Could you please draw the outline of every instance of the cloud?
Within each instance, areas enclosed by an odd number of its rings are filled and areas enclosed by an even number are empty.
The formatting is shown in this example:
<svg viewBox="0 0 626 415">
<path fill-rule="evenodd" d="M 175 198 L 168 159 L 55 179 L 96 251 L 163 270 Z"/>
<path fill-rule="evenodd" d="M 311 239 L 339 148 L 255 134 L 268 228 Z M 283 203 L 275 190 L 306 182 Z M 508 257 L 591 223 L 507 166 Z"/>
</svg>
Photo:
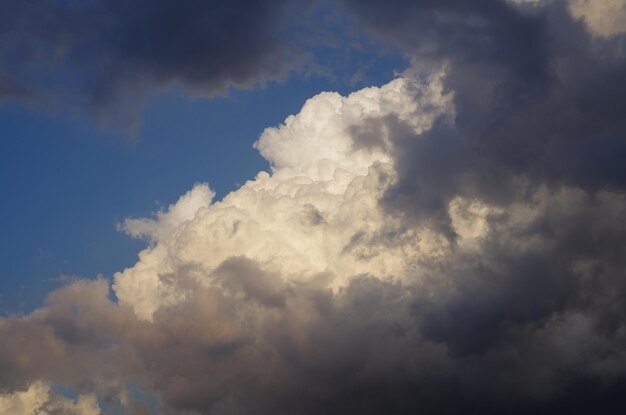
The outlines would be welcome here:
<svg viewBox="0 0 626 415">
<path fill-rule="evenodd" d="M 455 118 L 453 122 L 443 120 L 418 139 L 407 139 L 411 131 L 405 131 L 402 123 L 377 122 L 379 128 L 395 128 L 399 144 L 395 159 L 400 177 L 395 187 L 387 196 L 388 206 L 397 206 L 401 212 L 412 211 L 417 218 L 439 211 L 457 195 L 476 196 L 498 203 L 506 203 L 534 192 L 539 185 L 581 187 L 589 191 L 604 190 L 621 191 L 626 183 L 626 172 L 620 160 L 626 153 L 623 137 L 626 129 L 621 109 L 626 102 L 626 91 L 623 87 L 626 62 L 620 37 L 605 39 L 591 36 L 582 24 L 573 18 L 564 2 L 548 2 L 531 10 L 521 10 L 503 1 L 459 2 L 397 2 L 386 12 L 375 2 L 354 3 L 353 8 L 370 31 L 403 48 L 414 59 L 412 73 L 430 72 L 432 67 L 447 67 L 444 89 L 454 92 Z M 449 226 L 449 217 L 440 214 L 441 227 Z"/>
<path fill-rule="evenodd" d="M 609 37 L 625 33 L 626 31 L 626 2 L 623 0 L 562 0 L 566 2 L 572 15 L 576 18 L 583 20 L 586 25 L 588 30 L 596 36 Z M 541 6 L 555 0 L 507 0 L 511 3 L 521 5 Z"/>
<path fill-rule="evenodd" d="M 170 207 L 151 218 L 125 220 L 120 229 L 148 241 L 136 264 L 114 275 L 114 282 L 78 280 L 50 294 L 45 305 L 31 314 L 0 319 L 0 401 L 13 405 L 25 396 L 47 396 L 48 387 L 63 386 L 82 396 L 97 396 L 101 411 L 135 413 L 157 409 L 163 414 L 471 413 L 490 414 L 621 413 L 626 407 L 622 394 L 626 375 L 626 247 L 626 198 L 624 176 L 624 61 L 619 36 L 593 37 L 562 1 L 522 9 L 505 1 L 423 1 L 415 2 L 349 2 L 365 28 L 406 51 L 414 62 L 402 77 L 380 87 L 369 87 L 344 97 L 327 91 L 308 100 L 299 113 L 264 131 L 255 146 L 270 163 L 271 172 L 262 172 L 218 202 L 207 184 L 197 184 Z"/>
<path fill-rule="evenodd" d="M 114 289 L 121 302 L 133 305 L 140 316 L 148 318 L 163 305 L 172 305 L 184 300 L 187 290 L 177 286 L 181 272 L 188 279 L 208 283 L 213 279 L 211 273 L 230 257 L 245 256 L 262 264 L 267 270 L 283 276 L 286 280 L 305 281 L 325 272 L 333 276 L 327 283 L 336 289 L 348 276 L 359 273 L 374 273 L 381 276 L 391 276 L 400 271 L 404 254 L 396 251 L 405 247 L 389 247 L 378 253 L 368 245 L 394 224 L 387 222 L 378 208 L 377 199 L 392 178 L 389 154 L 379 148 L 355 148 L 349 130 L 362 119 L 374 114 L 382 116 L 391 114 L 407 121 L 412 131 L 417 134 L 430 126 L 436 116 L 449 109 L 449 97 L 442 95 L 440 79 L 435 76 L 432 83 L 423 86 L 416 101 L 414 93 L 421 86 L 415 81 L 399 79 L 381 88 L 367 88 L 344 98 L 334 93 L 323 93 L 309 100 L 298 115 L 289 117 L 281 127 L 267 129 L 255 145 L 272 165 L 272 175 L 262 172 L 223 200 L 211 205 L 212 193 L 205 185 L 197 185 L 166 213 L 159 213 L 156 220 L 129 220 L 124 226 L 132 236 L 147 235 L 155 244 L 141 253 L 139 264 L 115 275 Z M 367 261 L 358 260 L 360 256 L 367 257 Z"/>
<path fill-rule="evenodd" d="M 69 2 L 50 0 L 39 0 L 32 2 L 2 1 L 0 45 L 0 99 L 16 98 L 33 104 L 51 106 L 64 102 L 74 108 L 85 108 L 103 122 L 135 123 L 138 116 L 136 106 L 150 92 L 172 86 L 180 86 L 195 96 L 210 96 L 223 93 L 230 87 L 245 88 L 283 78 L 289 71 L 302 62 L 303 55 L 294 44 L 286 40 L 285 11 L 289 5 L 284 1 L 190 1 L 182 4 L 165 1 L 142 1 L 130 3 L 114 0 L 102 0 L 86 2 Z"/>
<path fill-rule="evenodd" d="M 40 388 L 38 381 L 61 385 L 85 394 L 99 395 L 104 411 L 119 404 L 129 413 L 147 402 L 132 391 L 138 388 L 152 395 L 163 413 L 289 413 L 411 411 L 417 410 L 513 413 L 572 405 L 570 390 L 578 389 L 588 402 L 609 399 L 626 370 L 623 316 L 624 227 L 617 225 L 626 212 L 624 195 L 603 191 L 590 193 L 578 187 L 539 187 L 532 195 L 505 205 L 459 195 L 445 205 L 456 240 L 454 244 L 428 220 L 417 224 L 387 213 L 381 200 L 399 181 L 394 149 L 436 128 L 436 119 L 454 115 L 450 96 L 442 92 L 443 73 L 425 80 L 398 79 L 380 88 L 368 88 L 346 97 L 324 93 L 309 100 L 299 114 L 264 132 L 257 145 L 273 164 L 272 175 L 264 172 L 217 203 L 207 185 L 198 185 L 155 219 L 126 221 L 125 230 L 152 241 L 136 265 L 116 275 L 113 286 L 118 302 L 110 301 L 108 281 L 77 281 L 50 294 L 46 306 L 27 316 L 2 319 L 0 331 L 5 341 L 0 349 L 1 386 L 9 403 Z M 394 120 L 407 134 L 399 138 L 392 128 L 380 130 L 376 145 L 355 143 L 361 135 L 353 133 L 365 119 Z M 300 151 L 325 145 L 336 151 Z M 605 403 L 599 407 L 607 410 L 621 407 Z"/>
<path fill-rule="evenodd" d="M 81 395 L 75 400 L 68 399 L 51 393 L 49 386 L 41 382 L 34 383 L 25 391 L 6 396 L 0 395 L 0 411 L 3 413 L 17 415 L 30 415 L 34 414 L 49 415 L 61 414 L 72 415 L 100 415 L 101 413 L 95 395 Z"/>
<path fill-rule="evenodd" d="M 626 1 L 622 0 L 601 0 L 597 1 L 581 0 L 572 0 L 570 3 L 570 9 L 574 17 L 583 19 L 588 27 L 595 35 L 607 37 L 619 34 L 626 33 Z"/>
</svg>

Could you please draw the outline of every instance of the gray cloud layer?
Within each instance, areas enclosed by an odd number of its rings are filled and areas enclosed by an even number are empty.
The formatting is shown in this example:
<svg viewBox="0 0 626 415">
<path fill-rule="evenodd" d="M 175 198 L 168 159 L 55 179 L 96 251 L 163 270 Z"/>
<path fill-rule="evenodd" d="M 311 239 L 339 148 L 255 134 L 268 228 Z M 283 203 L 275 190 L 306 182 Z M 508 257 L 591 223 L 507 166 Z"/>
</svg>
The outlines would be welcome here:
<svg viewBox="0 0 626 415">
<path fill-rule="evenodd" d="M 153 395 L 162 414 L 470 413 L 483 414 L 622 413 L 626 408 L 624 396 L 626 369 L 626 167 L 626 57 L 623 33 L 599 38 L 570 13 L 565 1 L 523 6 L 495 0 L 347 1 L 354 13 L 372 33 L 404 49 L 414 62 L 406 77 L 417 79 L 425 88 L 400 94 L 366 91 L 343 106 L 333 106 L 338 97 L 327 95 L 307 104 L 310 110 L 257 144 L 275 166 L 274 179 L 257 178 L 258 193 L 249 183 L 224 206 L 189 211 L 184 208 L 203 204 L 190 196 L 157 221 L 129 221 L 129 231 L 156 239 L 135 268 L 115 278 L 119 302 L 110 301 L 108 281 L 79 281 L 50 294 L 46 306 L 28 316 L 0 319 L 0 390 L 10 394 L 42 380 L 100 396 L 103 407 L 121 401 L 127 413 L 142 413 L 149 406 L 133 388 Z M 303 260 L 286 262 L 300 242 L 312 259 L 319 253 L 307 245 L 319 232 L 324 250 L 333 251 L 336 240 L 346 242 L 322 271 Z M 146 301 L 152 279 L 168 297 L 147 320 L 127 298 Z M 445 66 L 444 87 L 452 94 L 453 114 L 447 110 L 446 100 L 428 89 L 434 82 L 431 75 Z M 397 279 L 379 275 L 385 268 L 375 260 L 386 253 L 404 261 Z M 383 216 L 358 217 L 371 209 L 359 192 L 378 200 Z M 355 261 L 350 275 L 332 275 L 346 256 Z M 270 233 L 275 227 L 294 239 L 291 246 Z M 353 146 L 348 151 L 338 138 L 346 130 Z M 203 63 L 190 58 L 187 82 L 196 82 L 191 67 Z M 432 124 L 415 119 L 430 113 L 441 114 Z M 342 225 L 348 229 L 348 241 L 331 233 Z M 422 106 L 407 112 L 406 93 Z M 351 158 L 366 162 L 366 173 L 351 165 Z M 165 67 L 154 73 L 155 79 L 174 75 Z M 289 266 L 306 275 L 308 266 L 312 275 L 297 280 Z M 140 53 L 149 63 L 158 61 L 149 50 Z M 355 175 L 344 191 L 341 177 Z M 276 247 L 276 256 L 264 253 L 267 244 Z M 336 287 L 324 282 L 334 279 L 345 282 Z M 260 243 L 236 239 L 253 235 Z M 357 232 L 348 226 L 363 219 Z M 230 246 L 246 246 L 244 255 Z M 357 112 L 360 105 L 375 110 Z M 395 83 L 386 92 L 402 89 Z M 220 254 L 228 257 L 211 265 Z"/>
</svg>

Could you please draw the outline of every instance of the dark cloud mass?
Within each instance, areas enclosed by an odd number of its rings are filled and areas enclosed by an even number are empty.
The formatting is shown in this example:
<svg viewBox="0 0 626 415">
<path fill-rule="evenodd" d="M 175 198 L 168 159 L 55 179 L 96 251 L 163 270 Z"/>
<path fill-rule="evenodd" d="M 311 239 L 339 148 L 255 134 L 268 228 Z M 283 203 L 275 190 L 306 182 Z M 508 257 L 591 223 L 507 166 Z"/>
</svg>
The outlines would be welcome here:
<svg viewBox="0 0 626 415">
<path fill-rule="evenodd" d="M 521 9 L 503 1 L 489 0 L 469 2 L 447 0 L 443 1 L 392 2 L 389 7 L 378 2 L 353 2 L 353 7 L 372 31 L 405 48 L 415 62 L 415 71 L 425 70 L 434 65 L 447 65 L 446 87 L 454 93 L 456 116 L 453 125 L 441 123 L 420 140 L 406 141 L 414 148 L 400 150 L 406 157 L 401 163 L 406 183 L 400 182 L 397 191 L 420 185 L 413 180 L 433 173 L 421 170 L 447 161 L 445 177 L 456 177 L 456 188 L 449 191 L 459 193 L 462 187 L 491 199 L 508 198 L 506 181 L 514 177 L 523 177 L 532 183 L 579 186 L 587 190 L 603 189 L 621 191 L 626 183 L 626 170 L 622 161 L 626 154 L 625 139 L 626 123 L 622 109 L 626 101 L 626 64 L 622 34 L 605 40 L 593 37 L 581 21 L 573 20 L 564 1 L 546 2 L 546 6 Z M 441 187 L 428 177 L 423 185 L 437 187 L 437 193 L 445 193 L 453 184 Z M 419 157 L 429 157 L 429 163 L 417 162 Z M 511 194 L 519 197 L 520 191 Z"/>
<path fill-rule="evenodd" d="M 605 39 L 592 35 L 581 20 L 572 19 L 566 2 L 553 2 L 527 7 L 491 0 L 474 2 L 442 1 L 349 2 L 370 30 L 406 50 L 415 62 L 412 70 L 418 73 L 443 64 L 447 68 L 445 87 L 454 94 L 455 120 L 442 119 L 428 132 L 407 140 L 410 130 L 395 119 L 370 120 L 377 130 L 388 130 L 395 139 L 398 180 L 382 201 L 389 213 L 402 215 L 410 223 L 426 221 L 453 242 L 459 237 L 452 228 L 448 205 L 457 196 L 500 205 L 503 213 L 489 217 L 490 232 L 475 257 L 458 252 L 429 265 L 436 290 L 435 301 L 417 300 L 416 313 L 425 317 L 422 335 L 447 345 L 455 355 L 485 360 L 505 349 L 515 350 L 534 343 L 528 355 L 519 355 L 518 367 L 503 371 L 509 379 L 498 384 L 509 391 L 548 390 L 558 384 L 562 391 L 541 404 L 548 411 L 587 412 L 593 407 L 608 411 L 613 404 L 623 409 L 624 401 L 609 398 L 623 392 L 624 382 L 607 381 L 607 373 L 584 373 L 594 364 L 610 371 L 623 365 L 619 362 L 562 361 L 562 346 L 579 359 L 595 359 L 592 343 L 605 345 L 606 358 L 624 353 L 623 323 L 625 318 L 623 249 L 626 241 L 624 204 L 626 140 L 626 63 L 622 33 Z M 519 206 L 526 206 L 528 219 L 516 224 L 511 220 Z M 563 345 L 542 337 L 555 336 L 560 329 Z M 501 371 L 507 366 L 506 360 L 496 365 Z M 589 326 L 572 337 L 581 324 Z M 594 382 L 603 386 L 592 393 Z M 355 130 L 355 141 L 364 136 Z"/>
<path fill-rule="evenodd" d="M 126 1 L 110 0 L 84 1 L 36 0 L 32 1 L 0 1 L 0 100 L 11 98 L 38 104 L 50 105 L 65 101 L 75 107 L 84 106 L 99 118 L 105 120 L 115 115 L 115 121 L 132 123 L 137 116 L 136 101 L 156 89 L 176 85 L 184 87 L 193 95 L 212 95 L 223 93 L 229 86 L 246 87 L 283 77 L 300 62 L 302 54 L 284 37 L 286 0 L 257 1 Z"/>
<path fill-rule="evenodd" d="M 45 307 L 28 316 L 0 319 L 0 390 L 10 394 L 40 380 L 69 387 L 81 393 L 97 392 L 104 407 L 120 401 L 128 414 L 150 411 L 135 388 L 152 396 L 160 413 L 167 414 L 461 414 L 623 414 L 626 408 L 626 64 L 625 35 L 597 36 L 560 1 L 527 5 L 494 0 L 395 0 L 385 1 L 346 1 L 365 29 L 404 51 L 414 62 L 405 75 L 431 82 L 426 74 L 445 67 L 444 88 L 453 95 L 454 113 L 441 115 L 430 128 L 417 135 L 406 117 L 385 115 L 363 118 L 349 128 L 355 151 L 386 148 L 392 155 L 396 178 L 379 200 L 385 215 L 396 220 L 393 227 L 372 236 L 366 230 L 353 234 L 341 255 L 363 252 L 396 247 L 422 227 L 446 242 L 441 254 L 411 255 L 406 278 L 395 280 L 357 271 L 335 292 L 321 282 L 334 276 L 322 273 L 304 282 L 281 277 L 247 256 L 232 256 L 211 271 L 210 284 L 200 284 L 191 276 L 205 271 L 200 260 L 160 277 L 161 288 L 175 283 L 185 287 L 186 301 L 156 311 L 152 322 L 138 317 L 129 305 L 110 300 L 108 281 L 78 281 L 50 294 Z M 287 50 L 272 40 L 271 15 L 282 6 L 277 2 L 193 2 L 172 9 L 169 2 L 92 2 L 79 4 L 6 2 L 18 19 L 0 18 L 6 54 L 8 36 L 27 32 L 30 57 L 42 53 L 101 67 L 93 91 L 114 90 L 128 82 L 162 83 L 177 82 L 213 92 L 229 84 L 249 85 L 262 77 L 279 76 L 285 68 L 273 60 Z M 309 202 L 302 207 L 311 230 L 331 226 L 329 217 Z M 29 92 L 15 86 L 10 67 L 0 79 L 0 91 L 6 95 Z M 223 238 L 235 238 L 247 225 L 234 220 Z M 163 28 L 155 37 L 149 36 L 155 26 Z M 107 35 L 93 36 L 94 25 Z M 192 37 L 188 51 L 178 48 Z"/>
</svg>

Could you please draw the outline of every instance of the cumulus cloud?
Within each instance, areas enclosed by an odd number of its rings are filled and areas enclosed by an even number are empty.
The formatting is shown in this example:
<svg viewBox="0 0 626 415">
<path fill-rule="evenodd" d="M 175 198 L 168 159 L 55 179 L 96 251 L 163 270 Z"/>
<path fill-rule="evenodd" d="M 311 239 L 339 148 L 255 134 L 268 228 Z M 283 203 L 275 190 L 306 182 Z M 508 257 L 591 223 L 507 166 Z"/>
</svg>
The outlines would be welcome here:
<svg viewBox="0 0 626 415">
<path fill-rule="evenodd" d="M 364 118 L 392 116 L 405 121 L 415 135 L 429 128 L 436 117 L 450 110 L 450 97 L 442 94 L 441 75 L 435 75 L 429 84 L 420 85 L 417 81 L 399 79 L 381 88 L 367 88 L 344 98 L 335 93 L 323 93 L 309 100 L 298 115 L 289 117 L 282 126 L 267 129 L 255 145 L 272 165 L 272 175 L 264 172 L 215 204 L 211 204 L 212 193 L 206 185 L 197 185 L 165 213 L 159 213 L 156 220 L 127 220 L 123 226 L 132 236 L 145 235 L 154 241 L 154 246 L 142 252 L 138 265 L 115 275 L 114 289 L 121 302 L 133 305 L 141 317 L 148 318 L 162 305 L 172 305 L 184 300 L 187 291 L 180 284 L 178 275 L 209 285 L 213 279 L 212 272 L 231 256 L 244 256 L 263 265 L 264 269 L 282 276 L 287 281 L 306 281 L 326 273 L 328 287 L 337 288 L 350 276 L 361 273 L 372 273 L 384 278 L 400 274 L 409 251 L 419 247 L 407 244 L 382 249 L 383 235 L 399 225 L 380 211 L 377 200 L 394 176 L 389 154 L 383 147 L 354 146 L 350 130 Z M 377 137 L 383 143 L 389 138 L 382 134 Z"/>
<path fill-rule="evenodd" d="M 299 113 L 264 131 L 255 146 L 272 166 L 217 202 L 207 184 L 198 184 L 167 209 L 150 218 L 126 220 L 119 228 L 148 242 L 135 265 L 114 275 L 114 282 L 78 280 L 50 294 L 45 306 L 28 315 L 0 319 L 0 405 L 81 405 L 107 413 L 221 414 L 416 413 L 620 413 L 626 409 L 622 391 L 626 382 L 626 201 L 624 167 L 624 61 L 619 36 L 593 36 L 562 1 L 524 9 L 504 1 L 396 1 L 390 2 L 348 2 L 367 29 L 406 51 L 414 63 L 402 77 L 380 87 L 366 88 L 344 97 L 327 91 L 308 100 Z M 59 385 L 78 394 L 76 401 L 52 392 Z"/>
<path fill-rule="evenodd" d="M 398 79 L 382 87 L 365 89 L 346 97 L 324 92 L 308 101 L 299 114 L 288 118 L 282 126 L 266 129 L 256 145 L 272 163 L 272 174 L 263 172 L 217 203 L 207 185 L 198 185 L 154 219 L 130 219 L 122 226 L 129 234 L 150 240 L 135 266 L 115 275 L 113 289 L 118 301 L 111 301 L 108 281 L 77 281 L 51 294 L 45 307 L 28 316 L 3 319 L 0 329 L 5 340 L 0 349 L 2 401 L 11 406 L 33 395 L 34 405 L 49 398 L 44 381 L 62 385 L 83 395 L 98 394 L 104 409 L 122 407 L 128 414 L 150 409 L 134 389 L 151 395 L 162 413 L 277 413 L 450 411 L 515 412 L 570 404 L 568 390 L 578 388 L 597 400 L 611 395 L 625 373 L 623 278 L 625 228 L 617 225 L 626 214 L 624 195 L 604 191 L 591 193 L 572 186 L 556 189 L 544 186 L 507 206 L 459 194 L 444 206 L 457 239 L 453 242 L 430 219 L 418 224 L 388 213 L 381 201 L 400 179 L 393 150 L 407 144 L 400 140 L 422 140 L 440 118 L 454 121 L 453 95 L 442 92 L 443 73 L 436 73 L 426 80 Z M 396 137 L 397 128 L 380 128 L 376 142 L 357 143 L 359 125 L 370 119 L 403 125 L 406 135 Z M 333 152 L 300 150 L 333 148 Z"/>
</svg>

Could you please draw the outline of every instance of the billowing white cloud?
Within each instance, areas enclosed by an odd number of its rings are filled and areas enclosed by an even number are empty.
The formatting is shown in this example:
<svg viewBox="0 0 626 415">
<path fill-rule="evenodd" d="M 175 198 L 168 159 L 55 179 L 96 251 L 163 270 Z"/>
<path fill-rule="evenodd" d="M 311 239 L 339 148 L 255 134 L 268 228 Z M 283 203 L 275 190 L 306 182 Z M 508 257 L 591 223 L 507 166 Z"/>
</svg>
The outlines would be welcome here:
<svg viewBox="0 0 626 415">
<path fill-rule="evenodd" d="M 265 130 L 255 145 L 272 166 L 272 174 L 262 172 L 219 202 L 211 204 L 214 193 L 205 185 L 197 185 L 166 212 L 158 213 L 156 219 L 135 219 L 126 221 L 122 227 L 131 235 L 148 237 L 155 244 L 143 251 L 138 264 L 115 275 L 114 290 L 121 303 L 130 305 L 139 316 L 148 320 L 159 307 L 178 304 L 188 294 L 185 278 L 210 286 L 214 281 L 213 271 L 230 257 L 244 256 L 259 263 L 265 271 L 280 275 L 285 282 L 320 280 L 324 285 L 336 289 L 357 274 L 371 274 L 383 278 L 402 278 L 416 250 L 431 249 L 428 238 L 415 233 L 396 246 L 384 246 L 382 235 L 400 226 L 398 221 L 382 212 L 377 200 L 394 179 L 389 132 L 377 132 L 375 145 L 354 145 L 351 128 L 371 118 L 394 117 L 409 126 L 414 137 L 431 126 L 437 116 L 452 113 L 451 95 L 443 92 L 440 73 L 425 82 L 401 78 L 381 87 L 366 88 L 345 97 L 335 93 L 322 93 L 308 100 L 299 114 L 288 117 L 283 125 Z"/>
</svg>

